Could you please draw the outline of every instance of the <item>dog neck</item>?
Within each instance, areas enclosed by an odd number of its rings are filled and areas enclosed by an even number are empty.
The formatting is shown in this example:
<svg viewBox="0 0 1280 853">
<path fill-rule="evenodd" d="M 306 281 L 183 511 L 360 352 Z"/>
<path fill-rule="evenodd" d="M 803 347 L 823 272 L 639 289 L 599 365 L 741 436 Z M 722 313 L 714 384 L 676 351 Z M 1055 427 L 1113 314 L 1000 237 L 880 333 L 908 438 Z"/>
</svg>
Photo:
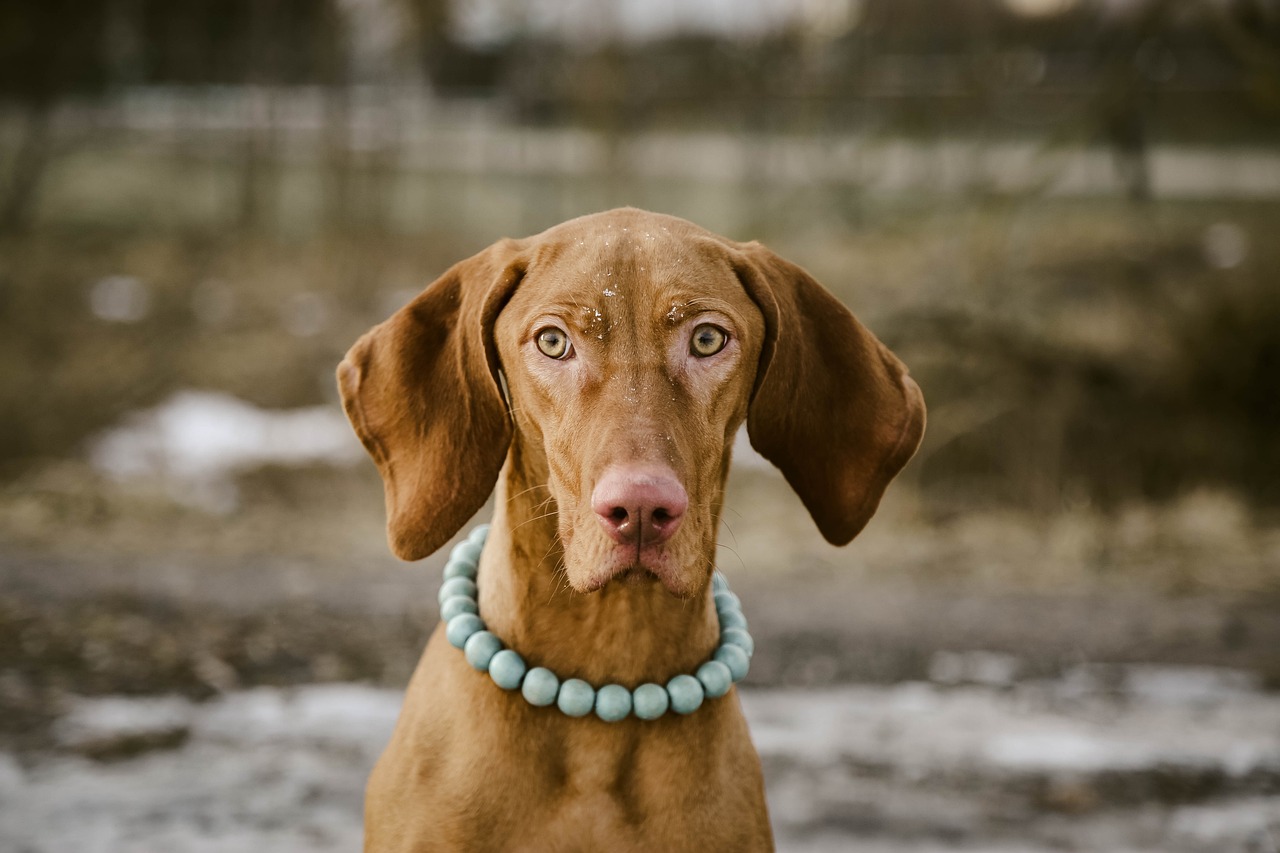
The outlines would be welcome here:
<svg viewBox="0 0 1280 853">
<path fill-rule="evenodd" d="M 675 598 L 657 581 L 632 584 L 613 582 L 588 595 L 573 590 L 564 579 L 555 503 L 548 491 L 546 474 L 533 466 L 520 464 L 518 452 L 508 457 L 497 485 L 494 516 L 478 572 L 480 611 L 489 628 L 533 666 L 545 666 L 562 679 L 577 677 L 596 685 L 616 683 L 632 688 L 648 681 L 663 684 L 676 674 L 692 672 L 711 655 L 720 637 L 709 583 L 691 599 Z"/>
</svg>

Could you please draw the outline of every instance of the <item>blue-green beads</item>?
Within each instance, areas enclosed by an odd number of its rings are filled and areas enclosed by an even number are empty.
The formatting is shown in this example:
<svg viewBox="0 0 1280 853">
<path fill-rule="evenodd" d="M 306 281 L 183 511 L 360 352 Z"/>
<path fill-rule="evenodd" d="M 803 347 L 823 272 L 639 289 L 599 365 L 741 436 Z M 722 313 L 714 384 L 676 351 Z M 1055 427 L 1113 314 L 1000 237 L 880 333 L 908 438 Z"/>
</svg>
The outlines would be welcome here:
<svg viewBox="0 0 1280 853">
<path fill-rule="evenodd" d="M 606 685 L 598 691 L 585 681 L 573 678 L 561 683 L 554 673 L 542 666 L 530 669 L 518 653 L 504 647 L 499 637 L 486 630 L 478 614 L 476 575 L 478 562 L 489 528 L 483 524 L 455 546 L 446 565 L 439 597 L 447 641 L 464 651 L 465 658 L 476 671 L 487 672 L 496 685 L 506 690 L 520 689 L 525 700 L 538 708 L 554 704 L 569 717 L 581 717 L 594 712 L 602 720 L 614 723 L 633 714 L 641 720 L 656 720 L 670 711 L 683 715 L 695 712 L 706 699 L 724 697 L 733 684 L 746 676 L 754 647 L 738 597 L 730 591 L 725 577 L 718 571 L 712 574 L 712 595 L 721 631 L 720 644 L 711 660 L 700 665 L 695 676 L 678 674 L 664 686 L 650 682 L 631 690 L 617 684 Z"/>
<path fill-rule="evenodd" d="M 595 696 L 595 691 L 588 683 L 579 679 L 569 679 L 562 683 L 557 698 L 557 706 L 562 712 L 571 717 L 581 717 L 591 712 L 594 706 Z"/>
<path fill-rule="evenodd" d="M 729 628 L 739 628 L 745 630 L 747 627 L 747 622 L 740 610 L 727 610 L 719 613 L 719 618 L 720 626 L 722 631 Z"/>
<path fill-rule="evenodd" d="M 438 597 L 441 604 L 449 598 L 455 596 L 462 596 L 475 599 L 477 592 L 477 586 L 471 579 L 463 577 L 455 577 L 445 581 L 441 587 Z"/>
<path fill-rule="evenodd" d="M 450 559 L 462 562 L 468 562 L 477 565 L 483 546 L 482 542 L 478 542 L 467 539 L 455 546 L 450 553 Z"/>
<path fill-rule="evenodd" d="M 663 686 L 653 683 L 647 683 L 638 687 L 633 691 L 632 698 L 633 709 L 636 716 L 643 720 L 652 720 L 661 717 L 668 709 L 670 705 L 670 697 L 667 691 Z"/>
<path fill-rule="evenodd" d="M 726 590 L 714 593 L 714 601 L 717 613 L 723 613 L 729 610 L 740 610 L 741 606 L 738 597 L 730 591 Z"/>
<path fill-rule="evenodd" d="M 485 629 L 483 621 L 476 614 L 466 613 L 461 613 L 450 620 L 446 625 L 446 636 L 450 644 L 457 648 L 462 649 L 470 637 L 477 632 Z"/>
<path fill-rule="evenodd" d="M 543 667 L 534 667 L 525 676 L 521 688 L 523 697 L 532 705 L 539 707 L 545 707 L 556 701 L 560 685 L 559 679 L 550 670 Z"/>
<path fill-rule="evenodd" d="M 707 698 L 718 698 L 724 696 L 729 690 L 733 682 L 732 674 L 729 668 L 723 663 L 717 660 L 710 660 L 701 665 L 697 671 L 696 678 L 701 683 Z"/>
<path fill-rule="evenodd" d="M 501 640 L 494 634 L 486 630 L 480 630 L 473 634 L 465 641 L 464 652 L 468 662 L 475 670 L 483 672 L 488 671 L 492 659 L 503 647 Z"/>
<path fill-rule="evenodd" d="M 477 574 L 477 569 L 476 564 L 457 560 L 451 560 L 446 563 L 443 573 L 444 580 L 448 580 L 458 577 L 463 577 L 474 581 Z"/>
<path fill-rule="evenodd" d="M 623 719 L 629 715 L 632 709 L 632 693 L 622 685 L 610 684 L 602 687 L 596 692 L 594 707 L 597 717 L 607 722 L 615 722 Z"/>
<path fill-rule="evenodd" d="M 478 614 L 478 606 L 476 600 L 465 596 L 457 595 L 446 599 L 441 606 L 440 617 L 446 623 L 459 614 L 465 613 Z"/>
<path fill-rule="evenodd" d="M 746 676 L 749 668 L 749 659 L 745 651 L 736 645 L 726 644 L 719 647 L 714 654 L 714 660 L 721 662 L 729 669 L 734 682 L 739 681 Z"/>
<path fill-rule="evenodd" d="M 488 671 L 491 678 L 500 688 L 507 690 L 512 690 L 520 686 L 527 670 L 527 666 L 519 654 L 509 649 L 503 649 L 495 654 L 490 661 Z"/>
<path fill-rule="evenodd" d="M 677 713 L 683 715 L 692 713 L 700 707 L 704 698 L 703 688 L 699 680 L 692 676 L 685 674 L 674 676 L 667 684 L 666 689 L 671 701 L 671 709 Z"/>
<path fill-rule="evenodd" d="M 749 657 L 753 655 L 754 649 L 754 641 L 750 635 L 746 630 L 739 628 L 728 628 L 723 631 L 721 635 L 721 644 L 728 644 L 735 645 L 742 649 Z"/>
</svg>

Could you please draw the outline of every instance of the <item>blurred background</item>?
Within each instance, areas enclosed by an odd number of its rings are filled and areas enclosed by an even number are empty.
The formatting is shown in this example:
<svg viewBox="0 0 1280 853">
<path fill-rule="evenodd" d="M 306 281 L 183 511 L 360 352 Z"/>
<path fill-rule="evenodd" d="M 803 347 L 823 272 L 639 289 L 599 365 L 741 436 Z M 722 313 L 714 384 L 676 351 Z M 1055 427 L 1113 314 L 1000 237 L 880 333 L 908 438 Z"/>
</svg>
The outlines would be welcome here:
<svg viewBox="0 0 1280 853">
<path fill-rule="evenodd" d="M 908 363 L 930 403 L 929 435 L 867 531 L 847 549 L 827 547 L 779 474 L 738 442 L 719 560 L 742 597 L 759 646 L 742 698 L 763 759 L 782 850 L 1280 851 L 1280 4 L 1272 0 L 313 0 L 8 0 L 0 17 L 0 848 L 28 851 L 345 851 L 358 847 L 362 784 L 392 725 L 402 688 L 434 621 L 441 557 L 400 565 L 386 551 L 381 486 L 337 407 L 332 371 L 349 345 L 449 266 L 500 237 L 531 234 L 576 215 L 627 204 L 675 214 L 740 240 L 759 239 L 815 274 Z"/>
</svg>

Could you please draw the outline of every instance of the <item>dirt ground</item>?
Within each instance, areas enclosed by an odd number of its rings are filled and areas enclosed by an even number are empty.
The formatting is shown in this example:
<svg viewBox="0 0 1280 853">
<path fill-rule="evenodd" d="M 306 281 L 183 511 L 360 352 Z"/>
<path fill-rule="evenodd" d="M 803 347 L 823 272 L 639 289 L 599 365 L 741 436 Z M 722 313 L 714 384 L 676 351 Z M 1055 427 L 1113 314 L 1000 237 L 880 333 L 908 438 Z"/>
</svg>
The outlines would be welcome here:
<svg viewBox="0 0 1280 853">
<path fill-rule="evenodd" d="M 765 766 L 779 845 L 786 850 L 983 850 L 1273 851 L 1280 828 L 1280 705 L 1271 690 L 1280 680 L 1280 611 L 1272 570 L 1280 537 L 1250 522 L 1226 496 L 1209 494 L 1126 521 L 1086 513 L 1044 521 L 1021 513 L 979 513 L 948 525 L 919 525 L 908 502 L 895 497 L 856 545 L 840 551 L 824 544 L 778 475 L 744 464 L 733 476 L 721 563 L 744 602 L 759 648 L 742 695 Z M 357 844 L 362 783 L 393 722 L 401 688 L 434 622 L 440 557 L 406 566 L 385 555 L 376 480 L 360 466 L 274 471 L 274 488 L 244 491 L 252 511 L 221 517 L 86 475 L 9 495 L 7 542 L 0 554 L 0 764 L 0 842 L 20 850 L 342 850 Z M 95 524 L 57 531 L 40 527 L 41 506 L 93 505 L 101 505 Z M 166 535 L 115 507 L 133 501 L 163 503 L 171 521 Z"/>
</svg>

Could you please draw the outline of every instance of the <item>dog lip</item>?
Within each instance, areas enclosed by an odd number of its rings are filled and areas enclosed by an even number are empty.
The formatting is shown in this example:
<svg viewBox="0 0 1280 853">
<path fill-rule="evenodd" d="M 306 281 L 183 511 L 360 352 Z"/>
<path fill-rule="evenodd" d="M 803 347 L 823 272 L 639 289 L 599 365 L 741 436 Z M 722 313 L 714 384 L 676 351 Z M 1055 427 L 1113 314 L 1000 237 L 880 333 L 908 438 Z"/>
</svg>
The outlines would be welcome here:
<svg viewBox="0 0 1280 853">
<path fill-rule="evenodd" d="M 583 592 L 594 592 L 616 581 L 629 587 L 650 581 L 658 581 L 675 595 L 684 588 L 662 544 L 640 547 L 620 545 L 608 550 L 604 562 L 591 575 Z"/>
<path fill-rule="evenodd" d="M 620 583 L 629 586 L 635 586 L 645 582 L 651 582 L 659 580 L 652 571 L 640 566 L 636 565 L 616 573 L 605 583 Z"/>
</svg>

